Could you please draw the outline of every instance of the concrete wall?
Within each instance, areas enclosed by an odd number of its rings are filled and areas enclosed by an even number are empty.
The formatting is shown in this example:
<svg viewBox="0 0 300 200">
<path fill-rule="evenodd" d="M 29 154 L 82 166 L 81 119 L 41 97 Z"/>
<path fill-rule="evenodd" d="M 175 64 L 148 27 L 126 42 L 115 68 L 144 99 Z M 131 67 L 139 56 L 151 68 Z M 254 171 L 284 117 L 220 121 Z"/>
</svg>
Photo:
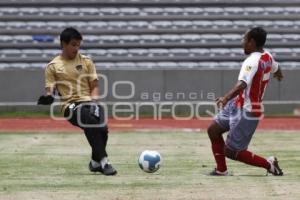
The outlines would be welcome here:
<svg viewBox="0 0 300 200">
<path fill-rule="evenodd" d="M 157 102 L 162 101 L 210 101 L 215 97 L 222 95 L 232 87 L 236 82 L 238 74 L 238 70 L 181 70 L 103 70 L 98 72 L 107 77 L 108 82 L 106 84 L 101 77 L 100 83 L 102 94 L 107 90 L 107 94 L 103 101 L 115 102 L 122 101 L 130 102 L 143 101 Z M 44 93 L 44 73 L 42 69 L 30 70 L 11 69 L 9 70 L 1 70 L 0 75 L 0 103 L 25 102 L 34 104 L 39 96 Z M 300 100 L 300 94 L 299 90 L 300 80 L 300 70 L 284 70 L 284 81 L 280 84 L 274 79 L 271 80 L 265 96 L 265 100 L 272 100 L 277 101 L 281 100 L 288 101 L 296 101 Z M 290 111 L 295 105 L 291 106 L 282 106 L 280 110 Z M 122 98 L 115 98 L 120 95 Z"/>
</svg>

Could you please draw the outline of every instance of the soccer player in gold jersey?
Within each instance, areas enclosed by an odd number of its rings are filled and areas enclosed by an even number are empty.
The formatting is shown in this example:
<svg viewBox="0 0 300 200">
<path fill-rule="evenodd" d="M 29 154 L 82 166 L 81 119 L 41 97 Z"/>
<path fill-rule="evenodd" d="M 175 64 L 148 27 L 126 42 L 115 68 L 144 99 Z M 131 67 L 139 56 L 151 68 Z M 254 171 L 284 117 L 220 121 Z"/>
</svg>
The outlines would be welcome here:
<svg viewBox="0 0 300 200">
<path fill-rule="evenodd" d="M 60 35 L 61 48 L 62 48 L 61 54 L 54 58 L 47 66 L 45 72 L 45 79 L 46 95 L 40 97 L 37 104 L 50 104 L 54 102 L 53 94 L 54 90 L 57 90 L 60 96 L 60 100 L 62 105 L 62 110 L 66 119 L 75 126 L 79 127 L 83 130 L 92 150 L 91 160 L 89 164 L 90 171 L 95 172 L 100 172 L 105 175 L 115 175 L 117 172 L 108 161 L 106 148 L 108 137 L 108 128 L 106 124 L 104 109 L 101 105 L 97 104 L 99 100 L 99 93 L 98 78 L 94 63 L 90 58 L 79 53 L 79 49 L 82 41 L 82 35 L 75 29 L 70 27 L 62 31 Z"/>
</svg>

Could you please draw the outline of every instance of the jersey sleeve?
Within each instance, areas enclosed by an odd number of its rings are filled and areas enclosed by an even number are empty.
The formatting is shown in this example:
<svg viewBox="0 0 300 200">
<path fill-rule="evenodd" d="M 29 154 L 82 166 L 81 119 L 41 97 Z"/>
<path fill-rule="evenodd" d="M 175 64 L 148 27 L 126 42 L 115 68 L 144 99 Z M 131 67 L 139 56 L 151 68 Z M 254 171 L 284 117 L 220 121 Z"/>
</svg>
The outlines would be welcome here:
<svg viewBox="0 0 300 200">
<path fill-rule="evenodd" d="M 50 88 L 54 88 L 55 86 L 55 73 L 54 66 L 51 64 L 50 64 L 46 67 L 45 72 L 45 87 L 48 88 L 48 87 Z"/>
<path fill-rule="evenodd" d="M 254 63 L 250 58 L 250 57 L 244 61 L 242 65 L 242 67 L 239 74 L 238 80 L 243 81 L 248 85 L 250 85 L 255 74 L 257 70 L 258 65 Z"/>
<path fill-rule="evenodd" d="M 99 80 L 96 70 L 96 69 L 95 65 L 91 59 L 86 58 L 87 67 L 89 76 L 88 77 L 89 82 L 91 82 L 95 80 Z"/>
</svg>

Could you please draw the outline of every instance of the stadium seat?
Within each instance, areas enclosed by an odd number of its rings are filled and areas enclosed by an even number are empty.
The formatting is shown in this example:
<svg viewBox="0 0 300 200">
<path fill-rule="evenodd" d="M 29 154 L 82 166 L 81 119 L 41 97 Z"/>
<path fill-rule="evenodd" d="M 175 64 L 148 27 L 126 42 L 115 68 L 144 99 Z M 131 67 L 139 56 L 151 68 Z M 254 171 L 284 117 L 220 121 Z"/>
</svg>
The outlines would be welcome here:
<svg viewBox="0 0 300 200">
<path fill-rule="evenodd" d="M 101 36 L 95 35 L 87 35 L 84 37 L 84 41 L 82 42 L 86 43 L 90 43 L 94 44 L 97 43 L 101 44 L 103 43 L 102 38 Z"/>
<path fill-rule="evenodd" d="M 28 40 L 27 41 L 33 40 L 39 42 L 54 42 L 54 36 L 50 35 L 33 35 L 31 39 L 30 37 L 30 40 L 29 39 L 27 36 L 23 36 L 24 40 Z"/>
<path fill-rule="evenodd" d="M 119 38 L 119 42 L 122 43 L 128 43 L 126 44 L 133 43 L 138 43 L 140 38 L 136 35 L 121 35 Z"/>
<path fill-rule="evenodd" d="M 189 54 L 189 49 L 183 48 L 171 48 L 173 49 L 169 49 L 169 56 L 175 57 L 178 56 L 188 56 Z"/>
<path fill-rule="evenodd" d="M 143 28 L 145 29 L 149 27 L 149 23 L 146 21 L 128 21 L 130 22 L 126 22 L 128 23 L 128 27 L 130 27 L 132 29 L 143 29 Z"/>
<path fill-rule="evenodd" d="M 120 11 L 118 8 L 110 7 L 104 7 L 99 9 L 99 13 L 102 15 L 117 15 L 121 12 Z"/>
<path fill-rule="evenodd" d="M 92 57 L 101 56 L 105 56 L 107 55 L 107 51 L 102 49 L 88 49 L 86 50 L 81 50 L 82 53 L 87 55 L 88 56 Z"/>
<path fill-rule="evenodd" d="M 197 21 L 192 21 L 193 25 L 193 28 L 196 29 L 202 29 L 207 28 L 212 26 L 212 21 L 204 20 L 200 20 L 202 21 L 195 20 Z"/>
<path fill-rule="evenodd" d="M 115 64 L 116 67 L 121 68 L 136 68 L 136 64 L 133 62 L 119 62 Z"/>
<path fill-rule="evenodd" d="M 22 52 L 22 57 L 40 57 L 44 54 L 43 53 L 40 49 L 24 49 L 20 52 Z"/>
<path fill-rule="evenodd" d="M 219 62 L 218 67 L 226 69 L 240 69 L 242 65 L 240 63 L 236 62 Z"/>
<path fill-rule="evenodd" d="M 140 40 L 140 43 L 152 43 L 159 42 L 161 39 L 162 38 L 158 35 L 156 35 L 152 34 L 154 35 L 144 34 L 146 35 L 141 35 L 140 38 L 141 42 Z"/>
<path fill-rule="evenodd" d="M 201 42 L 199 41 L 203 42 L 207 42 L 202 38 L 202 35 L 196 34 L 182 34 L 181 36 L 180 34 L 181 40 L 180 42 L 183 43 L 188 43 Z"/>
<path fill-rule="evenodd" d="M 233 21 L 233 28 L 244 29 L 247 27 L 250 27 L 254 25 L 254 23 L 252 21 L 248 20 L 237 20 Z"/>
<path fill-rule="evenodd" d="M 44 28 L 47 29 L 51 29 L 55 28 L 62 29 L 66 27 L 67 26 L 66 22 L 52 21 L 48 21 L 50 22 L 45 22 L 45 24 L 43 24 Z"/>
<path fill-rule="evenodd" d="M 222 43 L 235 42 L 241 42 L 242 36 L 243 35 L 237 34 L 224 34 L 220 35 L 222 37 L 220 38 Z"/>
<path fill-rule="evenodd" d="M 179 34 L 164 34 L 160 36 L 160 43 L 169 43 L 178 42 L 182 39 L 181 38 Z"/>
<path fill-rule="evenodd" d="M 143 11 L 148 15 L 160 15 L 164 12 L 163 8 L 153 7 L 146 7 L 148 8 L 143 8 Z"/>
<path fill-rule="evenodd" d="M 107 56 L 111 57 L 116 56 L 126 56 L 128 55 L 128 51 L 125 49 L 108 49 L 107 52 Z"/>
<path fill-rule="evenodd" d="M 54 7 L 40 7 L 39 9 L 39 13 L 43 13 L 41 14 L 51 16 L 56 16 L 60 15 L 60 10 Z"/>
<path fill-rule="evenodd" d="M 210 50 L 205 48 L 191 48 L 189 49 L 190 55 L 201 56 L 209 56 L 210 54 Z"/>
<path fill-rule="evenodd" d="M 222 9 L 225 11 L 223 11 L 226 15 L 239 16 L 243 15 L 244 13 L 244 9 L 240 7 L 226 7 Z"/>
<path fill-rule="evenodd" d="M 169 53 L 168 49 L 160 48 L 151 48 L 148 50 L 149 52 L 148 56 L 152 57 L 152 56 L 156 57 L 154 56 L 167 56 Z"/>
<path fill-rule="evenodd" d="M 297 6 L 293 7 L 286 7 L 284 8 L 285 12 L 286 15 L 290 15 L 299 14 L 300 12 L 300 7 L 295 7 Z"/>
<path fill-rule="evenodd" d="M 0 38 L 0 43 L 10 43 L 14 42 L 14 37 L 13 36 L 5 35 L 1 35 Z"/>
<path fill-rule="evenodd" d="M 284 8 L 282 7 L 265 7 L 263 12 L 269 15 L 284 14 L 285 12 Z"/>
<path fill-rule="evenodd" d="M 10 68 L 10 65 L 7 63 L 0 63 L 0 69 L 5 69 Z"/>
<path fill-rule="evenodd" d="M 275 57 L 278 56 L 292 56 L 293 50 L 289 48 L 274 48 L 269 51 L 272 52 Z"/>
<path fill-rule="evenodd" d="M 283 68 L 288 69 L 299 69 L 300 67 L 300 62 L 280 62 L 280 66 Z"/>
<path fill-rule="evenodd" d="M 116 68 L 116 67 L 115 63 L 111 62 L 97 62 L 96 64 L 95 62 L 96 69 L 109 69 Z"/>
<path fill-rule="evenodd" d="M 82 9 L 81 7 L 79 11 L 82 16 L 95 16 L 100 15 L 100 10 L 98 8 L 88 7 L 83 7 Z"/>
<path fill-rule="evenodd" d="M 182 8 L 176 7 L 167 7 L 163 9 L 163 13 L 161 14 L 166 15 L 178 15 L 182 14 L 183 11 Z"/>
<path fill-rule="evenodd" d="M 4 58 L 13 57 L 13 58 L 17 57 L 21 57 L 22 52 L 20 51 L 22 50 L 16 49 L 4 49 L 0 50 L 0 57 Z"/>
<path fill-rule="evenodd" d="M 42 51 L 42 55 L 47 58 L 52 58 L 60 54 L 60 50 L 58 49 L 45 49 Z"/>
<path fill-rule="evenodd" d="M 269 34 L 268 37 L 268 41 L 267 42 L 269 41 L 272 42 L 270 41 L 275 42 L 273 41 L 279 42 L 283 41 L 283 36 L 280 34 Z"/>
<path fill-rule="evenodd" d="M 197 68 L 199 66 L 197 62 L 178 62 L 177 64 L 178 68 L 186 69 L 190 69 Z"/>
<path fill-rule="evenodd" d="M 74 7 L 63 7 L 58 10 L 60 11 L 59 15 L 65 16 L 72 15 L 78 15 L 79 11 L 79 9 Z"/>
<path fill-rule="evenodd" d="M 158 62 L 157 65 L 158 68 L 166 69 L 170 69 L 171 67 L 171 69 L 179 67 L 178 66 L 176 62 Z"/>
<path fill-rule="evenodd" d="M 223 8 L 217 7 L 208 7 L 204 8 L 204 13 L 202 14 L 206 15 L 210 16 L 208 15 L 214 15 L 222 13 L 224 13 L 224 12 Z"/>
<path fill-rule="evenodd" d="M 141 12 L 139 8 L 129 7 L 125 7 L 123 8 L 119 8 L 119 15 L 124 16 L 135 16 L 140 15 Z"/>
<path fill-rule="evenodd" d="M 171 29 L 173 25 L 174 24 L 170 21 L 154 21 L 150 24 L 157 29 Z"/>
<path fill-rule="evenodd" d="M 184 20 L 180 20 L 176 21 L 173 21 L 172 24 L 173 26 L 171 27 L 178 29 L 187 28 L 191 28 L 193 27 L 193 23 L 192 21 Z"/>
<path fill-rule="evenodd" d="M 154 62 L 137 62 L 136 64 L 137 68 L 142 69 L 149 69 L 158 68 L 156 63 Z"/>
<path fill-rule="evenodd" d="M 45 68 L 46 67 L 48 63 L 29 63 L 28 66 L 30 68 Z"/>
<path fill-rule="evenodd" d="M 218 62 L 199 62 L 198 64 L 198 68 L 207 68 L 212 69 L 219 68 L 220 67 Z"/>
<path fill-rule="evenodd" d="M 183 11 L 185 14 L 186 15 L 199 15 L 203 13 L 203 11 L 204 13 L 203 8 L 197 7 L 185 7 L 184 6 Z"/>
<path fill-rule="evenodd" d="M 107 22 L 101 21 L 90 21 L 86 23 L 88 24 L 87 25 L 86 29 L 92 30 L 95 29 L 102 29 L 106 28 L 109 29 L 108 24 Z"/>
<path fill-rule="evenodd" d="M 22 7 L 24 8 L 19 8 L 18 11 L 18 15 L 24 16 L 25 15 L 29 16 L 31 15 L 35 16 L 33 15 L 39 15 L 39 9 L 34 7 Z"/>
<path fill-rule="evenodd" d="M 202 36 L 201 34 L 201 39 L 205 42 L 207 43 L 212 42 L 221 42 L 221 35 L 219 34 L 203 34 Z"/>
<path fill-rule="evenodd" d="M 18 8 L 10 7 L 1 7 L 0 10 L 1 15 L 15 16 L 19 14 L 19 10 Z"/>
<path fill-rule="evenodd" d="M 142 48 L 135 48 L 131 49 L 128 49 L 128 54 L 131 56 L 141 56 L 145 55 L 144 56 L 148 54 L 148 49 Z"/>
</svg>

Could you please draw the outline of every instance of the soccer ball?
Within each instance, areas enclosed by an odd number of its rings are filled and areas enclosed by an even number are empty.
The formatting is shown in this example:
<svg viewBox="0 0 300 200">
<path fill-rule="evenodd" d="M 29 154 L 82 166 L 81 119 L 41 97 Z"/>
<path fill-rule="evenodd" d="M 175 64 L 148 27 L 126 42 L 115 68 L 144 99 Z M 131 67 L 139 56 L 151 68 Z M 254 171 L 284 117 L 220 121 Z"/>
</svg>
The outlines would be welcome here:
<svg viewBox="0 0 300 200">
<path fill-rule="evenodd" d="M 160 154 L 156 151 L 146 150 L 140 154 L 138 161 L 139 167 L 144 171 L 150 173 L 152 173 L 158 170 L 160 167 L 162 163 L 162 158 Z"/>
</svg>

